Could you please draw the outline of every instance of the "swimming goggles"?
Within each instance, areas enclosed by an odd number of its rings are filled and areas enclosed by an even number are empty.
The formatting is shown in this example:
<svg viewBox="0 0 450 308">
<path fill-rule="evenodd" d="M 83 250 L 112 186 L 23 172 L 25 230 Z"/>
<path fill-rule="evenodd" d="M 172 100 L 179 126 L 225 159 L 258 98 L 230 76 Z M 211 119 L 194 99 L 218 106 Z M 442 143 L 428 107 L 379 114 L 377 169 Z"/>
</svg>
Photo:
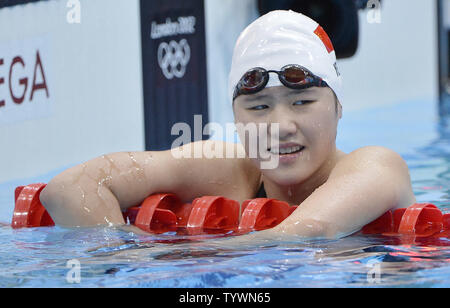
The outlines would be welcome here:
<svg viewBox="0 0 450 308">
<path fill-rule="evenodd" d="M 304 89 L 316 86 L 317 87 L 328 87 L 328 84 L 321 78 L 315 75 L 307 69 L 299 65 L 291 64 L 283 67 L 280 71 L 270 70 L 268 71 L 261 67 L 254 68 L 246 72 L 237 85 L 233 97 L 233 102 L 239 95 L 248 95 L 256 93 L 264 89 L 267 85 L 269 81 L 269 73 L 278 73 L 279 79 L 284 86 L 293 89 Z"/>
</svg>

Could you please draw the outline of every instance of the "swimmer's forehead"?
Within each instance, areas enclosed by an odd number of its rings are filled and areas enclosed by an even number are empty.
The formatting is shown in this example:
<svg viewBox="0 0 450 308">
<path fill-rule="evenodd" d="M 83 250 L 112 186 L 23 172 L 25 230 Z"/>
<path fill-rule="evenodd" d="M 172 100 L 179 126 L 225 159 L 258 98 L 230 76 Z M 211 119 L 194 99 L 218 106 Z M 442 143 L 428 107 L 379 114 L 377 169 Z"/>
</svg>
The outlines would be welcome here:
<svg viewBox="0 0 450 308">
<path fill-rule="evenodd" d="M 248 95 L 242 95 L 240 100 L 247 102 L 254 102 L 254 101 L 270 99 L 282 97 L 288 98 L 293 97 L 312 95 L 316 95 L 319 94 L 320 89 L 316 87 L 309 88 L 300 90 L 294 89 L 290 89 L 283 86 L 281 87 L 275 87 L 267 88 L 260 92 L 254 94 Z"/>
</svg>

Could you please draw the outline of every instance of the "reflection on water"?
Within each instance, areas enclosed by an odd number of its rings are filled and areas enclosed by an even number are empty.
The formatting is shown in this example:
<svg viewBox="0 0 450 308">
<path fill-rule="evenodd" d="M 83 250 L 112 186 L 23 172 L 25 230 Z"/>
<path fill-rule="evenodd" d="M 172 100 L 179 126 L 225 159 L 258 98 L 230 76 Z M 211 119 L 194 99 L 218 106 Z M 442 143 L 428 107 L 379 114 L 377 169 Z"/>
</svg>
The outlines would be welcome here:
<svg viewBox="0 0 450 308">
<path fill-rule="evenodd" d="M 163 245 L 160 241 L 171 241 L 171 235 L 141 236 L 108 228 L 69 230 L 54 228 L 15 231 L 4 227 L 1 231 L 0 258 L 5 261 L 0 265 L 0 287 L 17 286 L 69 286 L 65 279 L 67 272 L 66 261 L 77 258 L 82 266 L 80 287 L 276 287 L 391 286 L 449 286 L 450 260 L 450 241 L 445 239 L 437 246 L 432 242 L 420 242 L 416 239 L 388 238 L 377 236 L 354 236 L 340 240 L 307 242 L 302 241 L 270 242 L 263 246 L 247 243 L 236 246 L 222 246 L 221 241 L 183 242 Z M 379 284 L 371 282 L 369 274 L 375 263 L 379 267 L 381 280 Z M 14 239 L 7 243 L 5 237 Z"/>
<path fill-rule="evenodd" d="M 337 287 L 373 287 L 398 286 L 435 287 L 450 286 L 450 240 L 445 238 L 422 239 L 401 237 L 363 236 L 358 235 L 340 240 L 307 242 L 293 239 L 282 241 L 267 241 L 263 243 L 241 243 L 237 245 L 224 245 L 225 239 L 219 239 L 215 236 L 202 240 L 186 236 L 181 238 L 171 234 L 144 236 L 110 228 L 76 229 L 50 228 L 15 230 L 4 224 L 0 230 L 0 287 L 26 286 L 30 287 L 55 286 L 108 287 Z M 448 119 L 442 119 L 437 126 L 438 138 L 410 153 L 403 155 L 410 167 L 414 190 L 419 202 L 431 202 L 450 212 L 450 131 Z M 81 262 L 81 285 L 69 285 L 66 280 L 67 260 L 76 259 Z"/>
<path fill-rule="evenodd" d="M 406 159 L 410 168 L 414 191 L 417 197 L 419 202 L 431 202 L 441 206 L 444 210 L 450 203 L 450 118 L 447 117 L 440 120 L 437 126 L 438 137 L 426 146 L 417 149 L 413 155 L 408 155 Z"/>
</svg>

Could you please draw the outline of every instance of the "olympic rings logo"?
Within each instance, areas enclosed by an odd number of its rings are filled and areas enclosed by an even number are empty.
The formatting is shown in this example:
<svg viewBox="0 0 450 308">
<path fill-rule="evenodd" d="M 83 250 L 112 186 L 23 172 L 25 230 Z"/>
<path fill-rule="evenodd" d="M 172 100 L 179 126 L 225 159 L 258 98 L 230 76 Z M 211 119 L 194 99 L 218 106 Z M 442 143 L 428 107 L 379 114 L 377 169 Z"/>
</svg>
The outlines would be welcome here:
<svg viewBox="0 0 450 308">
<path fill-rule="evenodd" d="M 186 39 L 182 39 L 179 43 L 175 41 L 171 41 L 169 44 L 164 42 L 159 45 L 158 52 L 158 62 L 161 69 L 165 77 L 170 80 L 174 78 L 174 77 L 181 78 L 185 75 L 186 71 L 186 67 L 190 60 L 191 56 L 191 52 L 190 47 Z"/>
</svg>

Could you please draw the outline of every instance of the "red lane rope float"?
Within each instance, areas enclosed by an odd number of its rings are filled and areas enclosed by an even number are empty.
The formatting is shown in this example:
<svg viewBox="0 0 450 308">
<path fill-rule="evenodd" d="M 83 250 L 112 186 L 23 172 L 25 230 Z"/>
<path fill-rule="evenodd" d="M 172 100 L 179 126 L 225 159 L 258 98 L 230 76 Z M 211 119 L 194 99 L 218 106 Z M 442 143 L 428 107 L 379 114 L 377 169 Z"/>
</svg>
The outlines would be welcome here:
<svg viewBox="0 0 450 308">
<path fill-rule="evenodd" d="M 24 228 L 28 228 L 50 226 L 54 226 L 55 224 L 46 210 L 42 205 L 39 198 L 41 192 L 46 186 L 46 184 L 32 184 L 30 185 L 17 187 L 15 191 L 15 207 L 11 225 L 13 229 Z"/>
<path fill-rule="evenodd" d="M 173 194 L 155 194 L 144 200 L 138 212 L 136 208 L 128 211 L 128 215 L 133 219 L 133 214 L 135 214 L 135 225 L 139 228 L 147 232 L 154 233 L 164 233 L 170 231 L 175 231 L 180 227 L 185 227 L 192 208 L 191 204 L 183 204 L 177 196 Z"/>
<path fill-rule="evenodd" d="M 394 226 L 394 216 L 392 211 L 389 211 L 383 215 L 376 220 L 369 224 L 364 227 L 361 231 L 364 234 L 382 234 L 389 233 L 393 232 Z"/>
<path fill-rule="evenodd" d="M 444 214 L 443 217 L 443 226 L 444 230 L 449 231 L 450 231 L 450 214 Z"/>
<path fill-rule="evenodd" d="M 295 209 L 291 209 L 288 203 L 273 199 L 257 198 L 258 199 L 248 200 L 243 203 L 243 209 L 244 209 L 239 227 L 239 232 L 244 232 L 259 231 L 272 228 L 276 226 L 286 219 Z"/>
<path fill-rule="evenodd" d="M 441 234 L 443 232 L 450 231 L 450 214 L 443 215 L 442 213 L 435 205 L 426 203 L 421 204 L 415 204 L 408 208 L 395 210 L 394 212 L 390 211 L 362 229 L 362 234 L 382 234 L 386 236 L 396 236 L 403 235 L 419 237 L 428 237 Z"/>
<path fill-rule="evenodd" d="M 155 194 L 145 199 L 140 207 L 132 207 L 123 212 L 124 220 L 147 232 L 157 234 L 172 231 L 180 232 L 186 230 L 189 235 L 198 235 L 206 233 L 221 233 L 236 232 L 240 234 L 255 231 L 260 231 L 273 228 L 290 216 L 297 208 L 279 200 L 263 198 L 248 200 L 242 204 L 241 219 L 239 219 L 239 205 L 237 201 L 218 196 L 207 196 L 193 200 L 192 204 L 185 204 L 174 194 Z M 389 211 L 362 229 L 362 234 L 378 234 L 386 236 L 425 238 L 435 238 L 450 237 L 450 214 L 444 214 L 433 204 L 425 203 L 421 204 L 415 204 L 408 208 Z M 55 226 L 54 222 L 40 202 L 39 197 L 46 184 L 32 184 L 30 185 L 17 187 L 15 191 L 15 207 L 12 222 L 12 228 L 23 228 L 47 226 Z"/>
<path fill-rule="evenodd" d="M 187 229 L 189 234 L 194 235 L 200 234 L 206 231 L 228 231 L 235 230 L 239 224 L 239 211 L 240 205 L 237 201 L 217 196 L 206 196 L 204 197 L 195 199 L 192 204 L 192 210 L 188 220 Z"/>
<path fill-rule="evenodd" d="M 436 234 L 441 232 L 443 227 L 443 217 L 442 213 L 435 205 L 429 204 L 415 204 L 406 210 L 401 221 L 398 231 L 399 234 L 410 235 L 414 235 L 418 237 L 428 237 Z"/>
</svg>

